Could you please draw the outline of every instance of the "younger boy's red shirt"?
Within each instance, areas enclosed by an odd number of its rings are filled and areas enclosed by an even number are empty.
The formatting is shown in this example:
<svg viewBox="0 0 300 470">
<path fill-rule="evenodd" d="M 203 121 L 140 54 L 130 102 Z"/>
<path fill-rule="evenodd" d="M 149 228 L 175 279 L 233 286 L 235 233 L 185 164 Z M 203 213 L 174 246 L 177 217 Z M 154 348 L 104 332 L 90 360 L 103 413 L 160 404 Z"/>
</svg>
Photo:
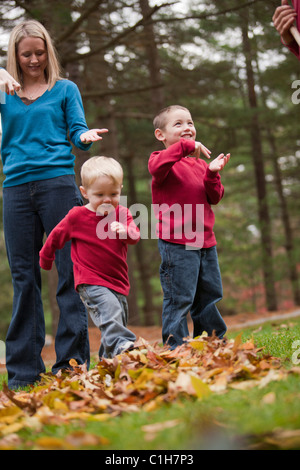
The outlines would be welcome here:
<svg viewBox="0 0 300 470">
<path fill-rule="evenodd" d="M 157 229 L 158 237 L 170 242 L 188 245 L 197 248 L 209 248 L 217 244 L 213 229 L 215 218 L 211 205 L 217 204 L 222 199 L 224 192 L 219 173 L 210 171 L 206 162 L 200 158 L 199 159 L 189 156 L 195 149 L 195 142 L 190 140 L 183 139 L 164 150 L 152 152 L 148 164 L 149 171 L 152 176 L 152 198 L 154 213 L 158 220 Z"/>
<path fill-rule="evenodd" d="M 75 288 L 81 284 L 100 285 L 114 290 L 124 295 L 128 295 L 130 287 L 128 275 L 127 256 L 127 245 L 137 243 L 140 238 L 139 230 L 136 226 L 128 209 L 119 205 L 113 213 L 105 217 L 97 214 L 82 206 L 72 208 L 66 216 L 50 233 L 40 253 L 40 266 L 47 270 L 51 269 L 55 256 L 55 251 L 62 248 L 68 240 L 72 240 L 71 253 L 73 264 Z M 127 227 L 127 233 L 123 236 L 111 231 L 109 227 L 115 219 Z"/>
</svg>

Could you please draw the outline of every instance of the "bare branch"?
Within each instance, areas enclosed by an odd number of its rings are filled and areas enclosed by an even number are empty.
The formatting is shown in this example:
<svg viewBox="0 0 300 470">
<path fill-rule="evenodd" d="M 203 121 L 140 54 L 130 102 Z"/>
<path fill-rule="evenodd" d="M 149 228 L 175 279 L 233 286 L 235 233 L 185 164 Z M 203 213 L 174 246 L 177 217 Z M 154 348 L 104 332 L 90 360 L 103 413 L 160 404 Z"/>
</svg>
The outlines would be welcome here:
<svg viewBox="0 0 300 470">
<path fill-rule="evenodd" d="M 120 41 L 134 31 L 140 26 L 145 25 L 154 13 L 166 5 L 161 5 L 159 6 L 155 6 L 150 10 L 148 15 L 140 20 L 132 26 L 126 29 L 116 36 L 114 38 L 98 48 L 84 54 L 76 54 L 69 57 L 67 61 L 68 63 L 73 62 L 79 60 L 84 60 L 102 51 L 104 51 L 120 43 Z"/>
<path fill-rule="evenodd" d="M 78 28 L 83 21 L 95 10 L 96 10 L 103 0 L 96 0 L 92 5 L 85 10 L 75 22 L 56 39 L 56 44 L 58 44 L 63 41 L 70 37 Z"/>
<path fill-rule="evenodd" d="M 108 96 L 119 96 L 128 94 L 145 92 L 153 89 L 162 87 L 164 86 L 163 82 L 155 85 L 144 87 L 132 89 L 123 90 L 111 89 L 113 90 L 98 91 L 82 92 L 82 97 L 85 98 L 96 98 Z"/>
<path fill-rule="evenodd" d="M 206 19 L 212 17 L 220 16 L 229 13 L 240 10 L 241 9 L 249 7 L 255 4 L 266 0 L 252 0 L 250 1 L 242 4 L 235 7 L 230 8 L 217 12 L 202 13 L 198 15 L 194 14 L 189 16 L 181 17 L 176 17 L 160 18 L 153 20 L 153 19 L 149 22 L 146 24 L 153 24 L 162 22 L 165 23 L 188 20 L 189 19 Z"/>
<path fill-rule="evenodd" d="M 141 119 L 150 120 L 152 123 L 153 118 L 153 114 L 151 112 L 151 114 L 135 112 L 114 112 L 113 114 L 114 118 L 121 119 L 126 119 L 124 118 L 131 119 Z"/>
</svg>

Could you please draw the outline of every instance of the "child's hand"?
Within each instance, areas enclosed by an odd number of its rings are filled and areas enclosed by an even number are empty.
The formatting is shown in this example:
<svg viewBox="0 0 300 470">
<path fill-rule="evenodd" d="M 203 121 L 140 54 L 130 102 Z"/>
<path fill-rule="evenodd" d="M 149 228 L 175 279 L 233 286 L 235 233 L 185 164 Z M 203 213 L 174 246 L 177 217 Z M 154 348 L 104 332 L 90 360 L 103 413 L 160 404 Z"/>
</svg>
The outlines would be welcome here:
<svg viewBox="0 0 300 470">
<path fill-rule="evenodd" d="M 222 170 L 228 162 L 230 158 L 230 154 L 228 154 L 225 156 L 224 154 L 220 154 L 219 156 L 210 163 L 208 168 L 213 172 L 217 172 Z"/>
<path fill-rule="evenodd" d="M 127 234 L 125 226 L 122 223 L 115 221 L 111 223 L 110 227 L 112 231 L 117 233 L 121 235 L 122 234 Z"/>
<path fill-rule="evenodd" d="M 97 141 L 102 140 L 102 138 L 99 134 L 108 132 L 108 129 L 92 129 L 80 135 L 80 139 L 82 143 L 88 143 Z"/>
<path fill-rule="evenodd" d="M 204 146 L 201 142 L 197 142 L 196 140 L 195 145 L 195 150 L 191 155 L 195 157 L 196 159 L 200 158 L 201 151 L 207 158 L 211 159 L 210 158 L 210 155 L 211 151 Z"/>
</svg>

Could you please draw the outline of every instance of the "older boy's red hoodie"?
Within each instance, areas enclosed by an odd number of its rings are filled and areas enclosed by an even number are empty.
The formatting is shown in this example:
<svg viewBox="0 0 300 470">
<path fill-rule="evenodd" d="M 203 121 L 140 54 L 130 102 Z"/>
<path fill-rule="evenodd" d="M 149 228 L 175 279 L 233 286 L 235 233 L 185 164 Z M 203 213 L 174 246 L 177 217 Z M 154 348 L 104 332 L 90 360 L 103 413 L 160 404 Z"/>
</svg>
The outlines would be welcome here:
<svg viewBox="0 0 300 470">
<path fill-rule="evenodd" d="M 152 198 L 154 213 L 158 220 L 157 229 L 158 237 L 173 243 L 183 244 L 197 248 L 208 248 L 217 244 L 213 229 L 215 218 L 211 205 L 217 204 L 222 199 L 224 192 L 219 173 L 210 171 L 206 162 L 200 158 L 199 159 L 189 156 L 195 149 L 195 142 L 190 140 L 182 139 L 180 141 L 161 151 L 156 151 L 151 154 L 148 165 L 149 171 L 152 176 Z"/>
</svg>

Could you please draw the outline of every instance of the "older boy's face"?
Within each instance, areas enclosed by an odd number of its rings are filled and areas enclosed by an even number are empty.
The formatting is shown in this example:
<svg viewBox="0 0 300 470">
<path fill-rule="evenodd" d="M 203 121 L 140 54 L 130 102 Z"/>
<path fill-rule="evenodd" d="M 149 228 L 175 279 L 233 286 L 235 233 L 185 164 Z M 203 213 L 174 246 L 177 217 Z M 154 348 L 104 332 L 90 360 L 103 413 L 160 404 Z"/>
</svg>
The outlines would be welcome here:
<svg viewBox="0 0 300 470">
<path fill-rule="evenodd" d="M 178 110 L 171 111 L 167 116 L 165 128 L 160 130 L 162 138 L 159 139 L 168 147 L 173 144 L 177 142 L 182 138 L 190 140 L 195 140 L 196 136 L 196 130 L 191 116 L 189 112 L 185 110 L 181 109 L 176 109 Z"/>
</svg>

